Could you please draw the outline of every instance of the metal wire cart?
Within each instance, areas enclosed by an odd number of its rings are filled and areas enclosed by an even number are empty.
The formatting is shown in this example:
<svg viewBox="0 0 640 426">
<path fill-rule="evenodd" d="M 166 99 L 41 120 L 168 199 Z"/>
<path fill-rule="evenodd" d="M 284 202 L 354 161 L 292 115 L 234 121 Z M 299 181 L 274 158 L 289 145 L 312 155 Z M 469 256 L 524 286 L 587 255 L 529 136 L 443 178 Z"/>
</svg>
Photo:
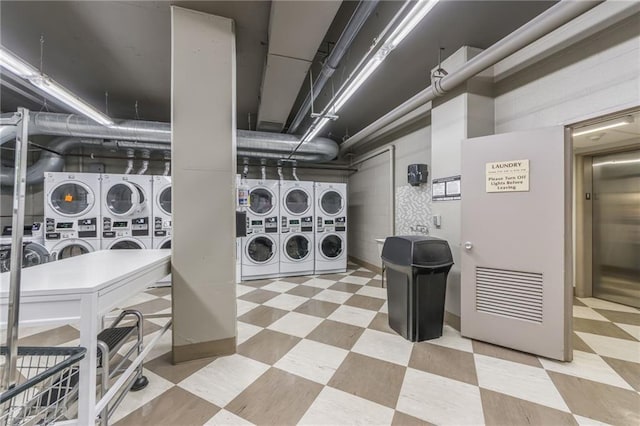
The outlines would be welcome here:
<svg viewBox="0 0 640 426">
<path fill-rule="evenodd" d="M 76 417 L 79 372 L 78 363 L 84 357 L 86 350 L 81 347 L 18 347 L 16 364 L 19 383 L 0 394 L 0 425 L 4 426 L 42 424 L 50 424 L 57 421 L 72 419 Z M 8 353 L 7 347 L 3 345 L 0 349 L 0 356 L 6 361 Z"/>
</svg>

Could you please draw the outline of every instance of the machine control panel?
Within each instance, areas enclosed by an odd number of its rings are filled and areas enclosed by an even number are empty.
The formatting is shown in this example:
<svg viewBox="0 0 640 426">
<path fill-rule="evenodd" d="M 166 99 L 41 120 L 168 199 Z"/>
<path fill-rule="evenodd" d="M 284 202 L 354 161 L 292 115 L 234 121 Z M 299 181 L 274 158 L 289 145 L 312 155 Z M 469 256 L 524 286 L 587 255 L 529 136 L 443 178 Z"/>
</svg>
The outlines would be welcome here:
<svg viewBox="0 0 640 426">
<path fill-rule="evenodd" d="M 335 231 L 338 232 L 345 232 L 346 230 L 346 217 L 339 217 L 335 219 Z"/>
<path fill-rule="evenodd" d="M 56 240 L 68 238 L 78 238 L 77 229 L 74 221 L 68 222 L 57 222 L 52 218 L 45 218 L 45 240 Z"/>
<path fill-rule="evenodd" d="M 149 217 L 142 217 L 133 219 L 131 223 L 132 235 L 135 236 L 149 236 Z"/>
<path fill-rule="evenodd" d="M 160 230 L 170 228 L 172 227 L 172 221 L 169 219 L 164 219 L 164 221 L 162 217 L 155 217 L 154 220 L 154 229 L 156 230 Z"/>
<path fill-rule="evenodd" d="M 78 236 L 81 238 L 93 238 L 97 237 L 97 218 L 89 218 L 83 219 L 78 220 Z"/>
<path fill-rule="evenodd" d="M 312 215 L 307 217 L 297 218 L 289 218 L 283 217 L 282 226 L 282 233 L 293 232 L 313 232 L 313 219 Z"/>
<path fill-rule="evenodd" d="M 264 233 L 278 233 L 278 218 L 275 216 L 263 219 L 247 218 L 247 235 L 253 234 Z"/>
<path fill-rule="evenodd" d="M 276 216 L 272 217 L 269 217 L 265 219 L 265 233 L 278 233 L 278 221 Z"/>
<path fill-rule="evenodd" d="M 281 219 L 281 233 L 288 233 L 289 231 L 289 221 L 287 216 L 282 216 Z"/>
</svg>

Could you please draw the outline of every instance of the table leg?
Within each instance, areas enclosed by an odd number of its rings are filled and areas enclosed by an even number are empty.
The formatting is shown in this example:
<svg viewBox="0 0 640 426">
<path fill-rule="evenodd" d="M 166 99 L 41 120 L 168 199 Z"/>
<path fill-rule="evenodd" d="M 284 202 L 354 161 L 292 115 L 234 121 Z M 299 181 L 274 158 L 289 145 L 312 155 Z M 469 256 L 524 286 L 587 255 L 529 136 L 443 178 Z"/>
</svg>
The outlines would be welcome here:
<svg viewBox="0 0 640 426">
<path fill-rule="evenodd" d="M 82 302 L 80 333 L 80 345 L 86 348 L 86 355 L 80 364 L 79 398 L 78 403 L 78 424 L 85 426 L 94 425 L 96 417 L 95 407 L 96 405 L 96 381 L 97 359 L 97 337 L 100 318 L 98 314 L 97 294 L 83 295 Z"/>
</svg>

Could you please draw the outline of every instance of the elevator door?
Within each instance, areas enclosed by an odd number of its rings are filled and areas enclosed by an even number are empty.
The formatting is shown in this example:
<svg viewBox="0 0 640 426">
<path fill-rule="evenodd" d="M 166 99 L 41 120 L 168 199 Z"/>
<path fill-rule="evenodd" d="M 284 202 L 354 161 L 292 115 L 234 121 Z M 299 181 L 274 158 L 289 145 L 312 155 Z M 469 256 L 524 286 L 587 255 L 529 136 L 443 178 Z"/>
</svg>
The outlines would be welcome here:
<svg viewBox="0 0 640 426">
<path fill-rule="evenodd" d="M 615 302 L 640 308 L 640 149 L 636 151 L 593 157 L 593 296 Z"/>
</svg>

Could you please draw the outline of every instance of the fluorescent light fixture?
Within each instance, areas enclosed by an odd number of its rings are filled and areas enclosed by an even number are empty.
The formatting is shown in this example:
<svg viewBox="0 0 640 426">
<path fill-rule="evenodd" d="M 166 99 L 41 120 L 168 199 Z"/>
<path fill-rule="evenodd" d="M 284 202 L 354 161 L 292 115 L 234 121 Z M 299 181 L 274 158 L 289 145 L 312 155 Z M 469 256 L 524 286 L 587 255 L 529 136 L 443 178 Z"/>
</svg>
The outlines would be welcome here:
<svg viewBox="0 0 640 426">
<path fill-rule="evenodd" d="M 322 118 L 317 122 L 315 124 L 309 132 L 303 137 L 302 142 L 307 142 L 315 137 L 330 120 L 329 118 Z"/>
<path fill-rule="evenodd" d="M 396 48 L 402 41 L 434 7 L 440 0 L 419 0 L 405 16 L 376 52 L 354 76 L 349 79 L 346 87 L 340 91 L 339 96 L 327 106 L 324 111 L 326 113 L 331 110 L 334 114 L 338 112 L 380 65 L 392 50 Z M 306 142 L 316 136 L 327 123 L 329 119 L 325 117 L 315 120 L 311 128 L 301 141 Z"/>
<path fill-rule="evenodd" d="M 333 108 L 334 113 L 338 111 L 378 67 L 382 63 L 382 59 L 375 55 L 365 66 L 357 76 L 352 80 L 334 103 Z"/>
<path fill-rule="evenodd" d="M 597 163 L 593 163 L 593 167 L 606 165 L 623 164 L 627 164 L 640 163 L 640 157 L 639 159 L 625 160 L 614 160 Z"/>
<path fill-rule="evenodd" d="M 52 96 L 72 109 L 105 126 L 111 126 L 114 124 L 113 120 L 84 101 L 53 80 L 44 75 L 28 79 L 32 84 Z"/>
<path fill-rule="evenodd" d="M 38 70 L 32 66 L 4 48 L 0 48 L 0 66 L 6 69 L 12 73 L 22 78 L 27 79 L 34 77 L 40 74 Z"/>
<path fill-rule="evenodd" d="M 100 124 L 107 126 L 111 126 L 114 124 L 113 120 L 84 101 L 61 85 L 40 72 L 40 71 L 3 47 L 0 47 L 0 66 L 6 69 L 17 76 L 21 77 L 62 103 L 79 113 L 84 115 Z"/>
<path fill-rule="evenodd" d="M 401 43 L 404 38 L 409 34 L 432 9 L 438 2 L 438 0 L 427 0 L 423 1 L 418 1 L 412 9 L 395 29 L 384 44 L 390 50 L 392 50 Z"/>
<path fill-rule="evenodd" d="M 573 137 L 585 135 L 598 132 L 609 129 L 624 126 L 630 124 L 634 122 L 633 116 L 628 116 L 621 119 L 599 126 L 590 128 L 585 130 L 575 131 L 572 134 Z"/>
</svg>

